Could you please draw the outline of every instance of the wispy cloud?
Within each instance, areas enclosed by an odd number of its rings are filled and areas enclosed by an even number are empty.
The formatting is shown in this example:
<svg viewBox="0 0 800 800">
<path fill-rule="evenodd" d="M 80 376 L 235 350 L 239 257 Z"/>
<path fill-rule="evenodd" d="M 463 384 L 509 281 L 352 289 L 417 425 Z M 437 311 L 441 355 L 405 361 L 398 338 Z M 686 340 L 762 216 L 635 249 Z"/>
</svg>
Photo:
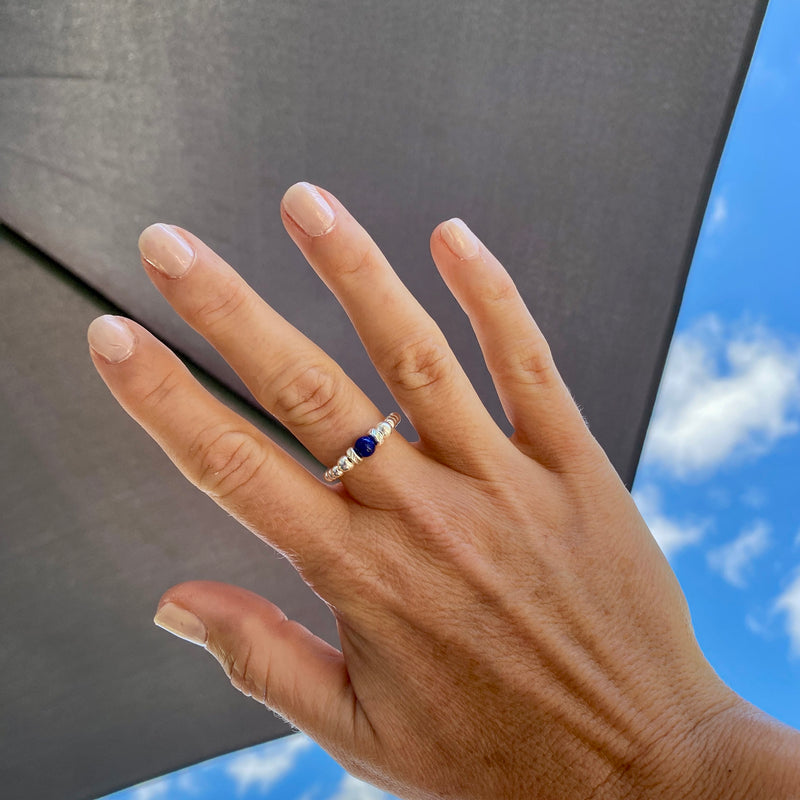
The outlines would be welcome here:
<svg viewBox="0 0 800 800">
<path fill-rule="evenodd" d="M 726 197 L 721 194 L 717 194 L 711 199 L 707 215 L 706 228 L 707 231 L 715 232 L 720 229 L 728 218 L 728 205 Z"/>
<path fill-rule="evenodd" d="M 638 508 L 654 537 L 664 553 L 669 558 L 683 548 L 700 541 L 709 523 L 708 520 L 696 521 L 677 521 L 666 516 L 661 507 L 662 500 L 660 490 L 653 484 L 636 489 L 633 493 L 633 498 Z"/>
<path fill-rule="evenodd" d="M 786 617 L 786 631 L 789 637 L 793 655 L 800 657 L 800 569 L 794 580 L 777 599 L 774 606 L 774 611 L 784 613 Z"/>
<path fill-rule="evenodd" d="M 770 545 L 770 527 L 763 521 L 756 521 L 751 527 L 743 531 L 737 538 L 726 544 L 709 552 L 707 556 L 707 560 L 710 567 L 721 575 L 730 584 L 739 588 L 746 588 L 746 571 L 751 562 L 766 551 Z"/>
<path fill-rule="evenodd" d="M 337 792 L 328 799 L 331 800 L 389 800 L 390 796 L 378 789 L 353 777 L 347 773 L 337 788 Z"/>
<path fill-rule="evenodd" d="M 739 499 L 741 503 L 751 508 L 756 509 L 764 507 L 767 501 L 767 495 L 761 488 L 754 486 L 749 486 L 742 494 Z"/>
<path fill-rule="evenodd" d="M 745 626 L 753 633 L 760 636 L 765 637 L 768 635 L 768 627 L 762 622 L 752 613 L 748 613 L 745 617 Z"/>
<path fill-rule="evenodd" d="M 748 80 L 758 92 L 761 103 L 768 99 L 774 101 L 783 97 L 790 86 L 790 72 L 782 65 L 768 63 L 766 54 L 762 52 L 756 54 L 748 74 Z"/>
<path fill-rule="evenodd" d="M 726 325 L 715 314 L 708 314 L 673 340 L 642 456 L 643 463 L 659 466 L 675 477 L 683 479 L 710 474 L 724 462 L 764 454 L 778 439 L 800 431 L 796 413 L 800 403 L 800 348 L 791 348 L 763 326 L 750 323 Z"/>
<path fill-rule="evenodd" d="M 265 793 L 294 767 L 299 754 L 312 746 L 312 741 L 301 734 L 288 736 L 279 742 L 274 742 L 252 749 L 232 758 L 226 767 L 226 772 L 233 778 L 237 785 L 237 792 L 242 795 L 253 785 L 257 785 L 261 792 Z"/>
<path fill-rule="evenodd" d="M 155 779 L 142 784 L 134 788 L 132 796 L 132 800 L 154 800 L 157 798 L 166 797 L 170 786 L 169 778 L 164 777 Z"/>
<path fill-rule="evenodd" d="M 198 780 L 196 768 L 190 768 L 180 772 L 175 776 L 177 788 L 186 794 L 195 795 L 201 793 L 201 787 Z"/>
</svg>

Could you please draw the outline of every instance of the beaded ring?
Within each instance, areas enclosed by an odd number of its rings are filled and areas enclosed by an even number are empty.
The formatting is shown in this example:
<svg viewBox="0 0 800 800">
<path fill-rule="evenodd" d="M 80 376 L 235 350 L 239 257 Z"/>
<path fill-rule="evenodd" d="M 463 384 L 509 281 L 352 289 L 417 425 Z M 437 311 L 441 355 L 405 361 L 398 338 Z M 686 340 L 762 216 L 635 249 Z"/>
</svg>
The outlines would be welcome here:
<svg viewBox="0 0 800 800">
<path fill-rule="evenodd" d="M 345 455 L 341 457 L 335 465 L 325 471 L 324 480 L 328 482 L 333 482 L 339 479 L 341 475 L 350 470 L 364 459 L 372 455 L 377 447 L 388 437 L 401 420 L 400 415 L 396 412 L 392 412 L 381 422 L 369 431 L 369 433 L 357 439 L 353 446 L 348 449 Z"/>
</svg>

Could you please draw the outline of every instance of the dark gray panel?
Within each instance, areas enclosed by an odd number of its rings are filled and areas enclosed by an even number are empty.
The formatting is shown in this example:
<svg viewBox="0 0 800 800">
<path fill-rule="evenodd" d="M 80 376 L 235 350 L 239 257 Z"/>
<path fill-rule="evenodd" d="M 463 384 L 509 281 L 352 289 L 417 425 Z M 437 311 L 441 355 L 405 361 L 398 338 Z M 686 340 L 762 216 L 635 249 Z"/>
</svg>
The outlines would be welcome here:
<svg viewBox="0 0 800 800">
<path fill-rule="evenodd" d="M 0 218 L 245 396 L 246 391 L 216 354 L 173 314 L 139 268 L 135 242 L 141 229 L 157 219 L 188 227 L 224 255 L 285 316 L 326 348 L 384 409 L 394 407 L 339 307 L 290 242 L 277 215 L 281 194 L 295 180 L 312 180 L 336 193 L 368 228 L 417 297 L 434 314 L 491 410 L 508 431 L 467 322 L 436 273 L 427 250 L 430 231 L 441 219 L 461 215 L 508 266 L 549 340 L 565 378 L 622 477 L 631 483 L 711 178 L 764 5 L 763 0 L 630 1 L 348 2 L 297 0 L 256 3 L 4 1 L 0 16 Z M 290 570 L 187 484 L 109 396 L 86 356 L 85 328 L 106 306 L 30 252 L 0 244 L 0 346 L 2 434 L 1 646 L 0 780 L 6 797 L 89 798 L 279 732 L 275 718 L 229 688 L 215 663 L 153 628 L 150 618 L 162 589 L 188 577 L 226 579 L 263 593 L 330 639 L 335 633 L 327 611 Z M 286 434 L 262 421 L 287 449 L 314 465 Z"/>
<path fill-rule="evenodd" d="M 185 480 L 163 454 L 115 402 L 91 364 L 85 334 L 90 320 L 111 308 L 0 226 L 0 440 L 3 446 L 0 467 L 0 670 L 0 795 L 10 800 L 91 798 L 196 761 L 286 733 L 287 729 L 274 715 L 231 688 L 215 659 L 157 629 L 151 621 L 160 595 L 170 586 L 187 579 L 220 580 L 241 585 L 279 602 L 285 610 L 334 643 L 337 639 L 332 615 L 286 563 Z M 207 378 L 203 381 L 216 395 L 250 418 L 310 469 L 318 473 L 320 465 L 303 451 L 292 437 Z"/>
<path fill-rule="evenodd" d="M 326 348 L 384 409 L 394 406 L 344 316 L 284 233 L 277 209 L 283 191 L 296 180 L 311 180 L 336 193 L 368 228 L 422 304 L 434 313 L 497 420 L 510 432 L 466 320 L 434 270 L 428 250 L 429 233 L 441 219 L 462 215 L 510 269 L 545 333 L 570 388 L 625 482 L 632 479 L 714 164 L 763 0 L 600 0 L 407 2 L 301 0 L 242 3 L 142 0 L 136 3 L 5 0 L 0 30 L 0 214 L 6 222 L 238 390 L 247 392 L 214 352 L 170 312 L 137 266 L 136 241 L 140 229 L 157 220 L 181 224 L 217 248 L 284 315 Z"/>
</svg>

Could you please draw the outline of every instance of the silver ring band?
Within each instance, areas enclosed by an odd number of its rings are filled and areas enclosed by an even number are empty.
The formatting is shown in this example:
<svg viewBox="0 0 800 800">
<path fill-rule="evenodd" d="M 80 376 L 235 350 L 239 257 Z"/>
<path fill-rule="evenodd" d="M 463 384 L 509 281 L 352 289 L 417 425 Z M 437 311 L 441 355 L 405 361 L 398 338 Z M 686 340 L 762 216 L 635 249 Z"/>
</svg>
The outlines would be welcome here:
<svg viewBox="0 0 800 800">
<path fill-rule="evenodd" d="M 333 482 L 339 479 L 341 475 L 350 470 L 366 458 L 372 455 L 377 447 L 388 437 L 401 420 L 400 415 L 396 412 L 392 412 L 365 435 L 359 438 L 338 461 L 335 465 L 326 470 L 324 474 L 324 481 Z"/>
</svg>

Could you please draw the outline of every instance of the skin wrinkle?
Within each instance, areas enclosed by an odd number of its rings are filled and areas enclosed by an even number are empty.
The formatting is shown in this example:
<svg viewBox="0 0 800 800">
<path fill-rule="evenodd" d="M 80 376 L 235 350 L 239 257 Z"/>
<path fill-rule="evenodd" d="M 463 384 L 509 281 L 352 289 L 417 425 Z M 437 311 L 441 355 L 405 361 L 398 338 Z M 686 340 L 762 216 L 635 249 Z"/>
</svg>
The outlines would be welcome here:
<svg viewBox="0 0 800 800">
<path fill-rule="evenodd" d="M 249 433 L 237 431 L 224 431 L 209 444 L 203 448 L 202 470 L 197 480 L 198 487 L 211 497 L 223 501 L 244 493 L 248 485 L 258 478 L 269 459 L 268 454 L 262 451 Z M 227 447 L 221 447 L 222 442 L 226 443 L 232 438 L 236 446 L 231 452 L 227 452 Z"/>
<path fill-rule="evenodd" d="M 315 364 L 299 367 L 295 362 L 286 366 L 285 370 L 268 382 L 260 397 L 273 397 L 273 414 L 285 425 L 300 427 L 316 426 L 322 424 L 330 424 L 331 418 L 345 418 L 344 410 L 341 405 L 341 399 L 344 393 L 339 390 L 341 381 L 322 366 Z M 283 376 L 291 372 L 291 377 L 286 381 Z"/>
<path fill-rule="evenodd" d="M 204 327 L 218 331 L 224 330 L 228 326 L 236 327 L 237 318 L 241 316 L 245 306 L 250 301 L 251 295 L 239 281 L 229 278 L 223 289 L 218 293 L 210 297 L 195 309 L 194 316 L 203 322 Z"/>
<path fill-rule="evenodd" d="M 722 716 L 736 705 L 735 699 L 730 698 L 720 703 L 714 708 L 689 720 L 688 725 L 684 726 L 682 730 L 677 731 L 678 724 L 672 732 L 671 741 L 679 740 L 691 742 L 694 749 L 702 753 L 701 761 L 705 764 L 712 764 L 714 760 L 704 757 L 708 747 L 708 740 L 697 734 L 704 728 L 713 726 L 716 720 Z M 659 738 L 650 746 L 655 747 L 662 741 L 670 742 L 670 732 L 664 730 Z M 684 778 L 692 784 L 692 776 L 689 772 Z M 696 776 L 695 784 L 700 780 Z"/>
<path fill-rule="evenodd" d="M 150 389 L 141 397 L 140 402 L 143 406 L 149 405 L 157 408 L 164 400 L 180 383 L 180 376 L 175 372 L 168 372 L 163 378 L 159 380 L 156 386 Z"/>
<path fill-rule="evenodd" d="M 601 800 L 603 790 L 613 785 L 619 773 L 613 766 L 609 766 L 609 771 L 605 778 L 591 790 L 590 794 L 586 796 L 585 800 Z M 627 768 L 623 767 L 623 775 Z"/>
</svg>

